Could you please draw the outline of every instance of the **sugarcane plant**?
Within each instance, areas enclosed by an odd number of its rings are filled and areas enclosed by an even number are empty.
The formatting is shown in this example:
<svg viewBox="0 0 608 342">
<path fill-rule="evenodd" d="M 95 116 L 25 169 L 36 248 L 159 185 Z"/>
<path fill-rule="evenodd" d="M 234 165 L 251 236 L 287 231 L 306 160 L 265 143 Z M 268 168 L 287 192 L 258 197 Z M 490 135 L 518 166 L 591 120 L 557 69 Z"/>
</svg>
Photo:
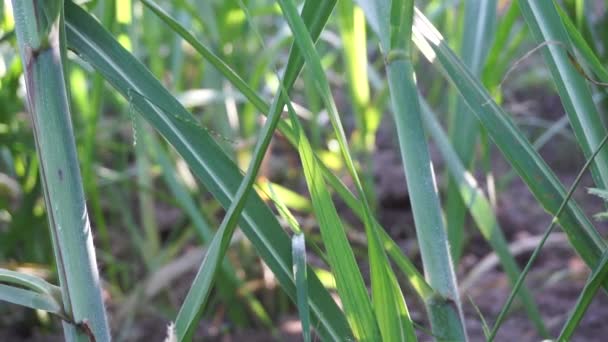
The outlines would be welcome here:
<svg viewBox="0 0 608 342">
<path fill-rule="evenodd" d="M 295 0 L 281 0 L 271 10 L 281 14 L 292 37 L 284 69 L 280 72 L 270 65 L 267 71 L 277 88 L 269 102 L 208 44 L 198 39 L 189 28 L 152 0 L 140 0 L 142 7 L 175 34 L 177 47 L 183 39 L 204 62 L 240 93 L 247 116 L 257 112 L 265 116 L 244 172 L 218 139 L 157 79 L 163 68 L 159 56 L 150 56 L 151 70 L 138 60 L 136 49 L 114 37 L 107 27 L 115 9 L 113 0 L 104 8 L 102 24 L 82 6 L 67 0 L 12 0 L 14 23 L 23 71 L 59 285 L 54 285 L 37 276 L 0 268 L 0 300 L 51 313 L 62 320 L 65 338 L 70 341 L 110 341 L 111 337 L 83 188 L 98 197 L 90 155 L 85 156 L 85 187 L 81 178 L 70 108 L 71 92 L 67 75 L 68 49 L 96 78 L 87 134 L 95 133 L 100 107 L 104 79 L 126 103 L 133 124 L 141 216 L 145 238 L 135 242 L 149 271 L 174 251 L 164 251 L 153 215 L 154 203 L 146 190 L 151 183 L 150 162 L 159 163 L 166 185 L 189 217 L 205 249 L 195 277 L 167 333 L 167 341 L 192 340 L 215 287 L 221 301 L 230 301 L 244 284 L 225 257 L 239 228 L 299 311 L 304 341 L 314 340 L 313 332 L 326 341 L 416 341 L 422 333 L 440 341 L 466 341 L 468 337 L 455 270 L 465 245 L 463 228 L 466 211 L 496 254 L 514 288 L 492 328 L 485 326 L 487 340 L 494 339 L 515 297 L 519 296 L 540 337 L 550 336 L 524 279 L 544 242 L 557 223 L 564 229 L 573 247 L 593 271 L 558 340 L 571 338 L 596 291 L 607 287 L 608 251 L 592 222 L 571 197 L 584 171 L 590 169 L 597 187 L 605 189 L 608 176 L 606 133 L 587 83 L 602 87 L 608 80 L 608 73 L 559 5 L 550 1 L 514 1 L 502 23 L 495 28 L 497 0 L 481 0 L 478 5 L 466 4 L 466 16 L 483 34 L 471 28 L 464 29 L 463 58 L 458 57 L 429 19 L 408 0 L 341 0 L 337 15 L 343 45 L 349 92 L 359 133 L 347 136 L 317 42 L 338 2 L 306 0 L 299 12 Z M 498 67 L 497 45 L 504 44 L 520 11 L 535 40 L 560 42 L 543 46 L 543 54 L 587 162 L 568 193 L 521 130 L 500 105 L 500 77 L 484 74 L 483 63 Z M 492 204 L 474 177 L 475 142 L 481 137 L 487 154 L 490 138 L 553 219 L 547 233 L 522 273 L 509 249 Z M 370 84 L 389 101 L 412 209 L 423 270 L 419 270 L 377 220 L 377 204 L 369 167 L 383 104 L 370 96 Z M 321 247 L 300 224 L 271 184 L 258 179 L 274 133 L 279 133 L 296 151 L 310 199 L 307 205 L 319 224 Z M 319 150 L 318 121 L 311 123 L 312 138 L 293 104 L 296 82 L 304 69 L 307 97 L 318 112 L 324 106 L 337 147 L 337 156 L 352 182 L 354 193 L 330 168 Z M 415 64 L 417 50 L 453 84 L 452 105 L 456 111 L 448 137 L 416 83 Z M 185 186 L 179 181 L 169 153 L 158 134 L 180 155 L 196 178 L 227 212 L 213 232 Z M 445 224 L 425 127 L 446 163 L 449 180 Z M 347 223 L 338 210 L 333 197 L 339 197 L 353 212 L 364 229 L 367 255 L 360 257 L 349 239 Z M 332 299 L 330 290 L 307 261 L 310 248 L 329 269 L 341 306 Z M 412 318 L 403 277 L 424 304 L 430 328 Z M 372 72 L 366 54 L 368 40 L 364 18 L 378 41 L 382 73 Z M 266 43 L 246 2 L 235 3 L 261 46 Z M 242 299 L 269 326 L 273 326 L 256 297 L 248 293 Z M 111 247 L 104 222 L 98 220 L 103 250 Z M 180 14 L 193 8 L 187 0 L 174 5 Z M 291 230 L 287 233 L 268 203 L 272 203 Z M 368 284 L 357 255 L 370 265 Z M 155 48 L 159 38 L 149 31 L 144 39 Z M 352 157 L 351 146 L 364 155 L 362 164 Z M 87 135 L 84 151 L 91 151 L 96 140 Z M 73 89 L 82 104 L 87 96 L 81 89 Z M 588 66 L 601 80 L 592 79 L 581 65 Z M 102 215 L 97 197 L 92 203 L 95 211 Z M 116 270 L 108 266 L 108 278 L 114 277 Z M 248 126 L 245 133 L 252 137 L 254 131 Z M 146 29 L 156 26 L 144 21 Z M 179 57 L 173 65 L 179 71 Z M 594 191 L 605 197 L 605 190 Z"/>
<path fill-rule="evenodd" d="M 15 302 L 38 309 L 51 310 L 63 319 L 65 338 L 70 341 L 88 341 L 91 337 L 101 341 L 109 340 L 109 331 L 102 296 L 91 231 L 77 156 L 71 120 L 67 85 L 64 73 L 66 54 L 63 1 L 15 0 L 13 4 L 16 31 L 24 72 L 29 110 L 31 114 L 40 165 L 40 170 L 58 274 L 60 290 L 41 279 L 1 269 L 0 279 L 3 283 L 3 299 Z"/>
</svg>

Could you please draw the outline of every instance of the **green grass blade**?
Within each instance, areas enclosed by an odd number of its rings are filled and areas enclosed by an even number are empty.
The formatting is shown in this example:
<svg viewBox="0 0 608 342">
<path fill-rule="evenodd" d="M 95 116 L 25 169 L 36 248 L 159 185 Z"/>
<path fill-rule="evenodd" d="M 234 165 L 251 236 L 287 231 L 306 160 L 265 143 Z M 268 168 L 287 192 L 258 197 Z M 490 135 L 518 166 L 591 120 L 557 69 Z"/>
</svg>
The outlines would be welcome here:
<svg viewBox="0 0 608 342">
<path fill-rule="evenodd" d="M 11 286 L 0 283 L 0 301 L 3 301 L 26 307 L 37 310 L 42 310 L 58 316 L 64 319 L 69 319 L 65 314 L 60 304 L 53 297 L 46 293 L 42 293 Z"/>
<path fill-rule="evenodd" d="M 0 300 L 27 307 L 34 309 L 43 310 L 56 315 L 64 319 L 70 319 L 65 313 L 63 307 L 62 296 L 60 288 L 47 282 L 43 279 L 32 275 L 0 268 Z"/>
<path fill-rule="evenodd" d="M 496 24 L 497 0 L 483 0 L 481 1 L 469 1 L 465 3 L 464 18 L 465 23 L 462 40 L 461 59 L 477 78 L 481 75 L 494 33 Z M 473 162 L 475 145 L 479 134 L 479 123 L 470 112 L 466 104 L 462 99 L 458 98 L 455 111 L 452 115 L 449 130 L 450 138 L 455 150 L 465 166 L 469 168 Z M 464 230 L 466 209 L 454 180 L 450 179 L 448 186 L 446 208 L 446 219 L 449 241 L 454 264 L 458 265 L 464 245 Z"/>
<path fill-rule="evenodd" d="M 292 245 L 293 271 L 296 282 L 297 296 L 297 306 L 302 327 L 302 331 L 304 342 L 310 342 L 311 340 L 310 324 L 308 298 L 307 284 L 306 280 L 307 276 L 306 267 L 306 262 L 305 239 L 303 234 L 297 234 L 292 237 Z"/>
<path fill-rule="evenodd" d="M 61 307 L 61 289 L 58 287 L 47 282 L 43 279 L 33 275 L 0 268 L 0 282 L 3 283 L 18 286 L 38 293 L 50 295 Z"/>
<path fill-rule="evenodd" d="M 419 143 L 426 145 L 424 134 L 419 117 L 415 126 L 411 116 L 419 113 L 407 114 L 413 112 L 412 107 L 407 105 L 418 99 L 403 92 L 404 85 L 411 84 L 410 92 L 417 94 L 413 82 L 411 65 L 406 69 L 408 63 L 402 60 L 396 60 L 387 65 L 387 69 L 393 102 L 393 106 L 404 164 L 408 181 L 408 189 L 410 196 L 425 273 L 431 287 L 440 294 L 443 299 L 438 301 L 428 308 L 434 334 L 441 340 L 466 340 L 463 328 L 460 322 L 460 307 L 452 262 L 449 254 L 448 243 L 442 220 L 437 194 L 435 190 L 428 149 L 415 146 Z"/>
<path fill-rule="evenodd" d="M 558 341 L 570 341 L 584 315 L 600 287 L 608 275 L 608 251 L 605 251 L 600 261 L 593 271 L 581 293 L 574 308 L 567 321 L 564 325 L 557 340 Z"/>
<path fill-rule="evenodd" d="M 365 17 L 362 9 L 354 4 L 353 0 L 343 0 L 338 3 L 338 21 L 343 49 L 344 61 L 348 87 L 357 129 L 352 135 L 355 152 L 362 152 L 363 158 L 363 183 L 367 196 L 371 203 L 372 208 L 376 208 L 376 196 L 373 184 L 373 160 L 372 155 L 375 148 L 375 137 L 380 124 L 382 113 L 371 102 L 368 75 L 367 42 Z"/>
<path fill-rule="evenodd" d="M 602 82 L 608 83 L 608 72 L 601 61 L 599 59 L 588 44 L 582 35 L 576 28 L 568 16 L 561 7 L 556 5 L 557 9 L 574 47 L 575 47 L 577 52 L 582 56 L 586 63 Z"/>
<path fill-rule="evenodd" d="M 505 57 L 505 47 L 511 45 L 510 41 L 516 40 L 516 38 L 512 38 L 515 32 L 522 32 L 522 29 L 515 25 L 520 15 L 519 1 L 514 1 L 509 4 L 509 8 L 500 21 L 496 30 L 495 38 L 492 44 L 488 49 L 489 50 L 487 58 L 486 67 L 483 72 L 483 83 L 491 89 L 499 85 L 500 82 L 505 70 L 508 66 L 508 63 L 503 62 Z M 508 57 L 509 53 L 506 54 Z"/>
<path fill-rule="evenodd" d="M 423 120 L 444 159 L 461 197 L 463 202 L 468 209 L 482 235 L 489 243 L 497 255 L 508 277 L 513 284 L 517 281 L 520 271 L 515 259 L 509 251 L 507 242 L 489 201 L 475 180 L 467 170 L 450 144 L 446 135 L 426 102 L 421 100 L 423 115 Z M 520 293 L 521 300 L 531 320 L 541 336 L 548 337 L 548 333 L 545 327 L 538 309 L 531 294 L 527 288 L 523 287 Z"/>
<path fill-rule="evenodd" d="M 486 90 L 454 54 L 437 31 L 421 12 L 417 12 L 414 28 L 414 41 L 429 60 L 438 65 L 445 71 L 445 75 L 459 91 L 471 109 L 505 157 L 527 185 L 537 200 L 549 214 L 555 215 L 565 197 L 565 192 L 561 183 L 509 117 L 493 100 Z M 564 211 L 559 217 L 559 224 L 563 227 L 575 249 L 588 265 L 595 265 L 602 254 L 605 244 L 591 223 L 574 201 L 569 201 Z"/>
<path fill-rule="evenodd" d="M 365 341 L 380 341 L 380 334 L 364 282 L 340 219 L 317 163 L 315 161 L 310 144 L 305 135 L 298 135 L 296 143 L 301 160 L 303 171 L 317 218 L 326 250 L 330 266 L 334 274 L 338 293 L 343 303 L 345 312 L 356 340 Z M 293 127 L 299 126 L 299 122 L 295 119 L 295 115 L 288 104 Z"/>
<path fill-rule="evenodd" d="M 324 71 L 310 35 L 304 23 L 299 16 L 292 0 L 280 0 L 279 4 L 287 21 L 293 33 L 295 42 L 299 48 L 314 76 L 319 93 L 325 105 L 337 138 L 339 146 L 348 171 L 353 180 L 364 209 L 364 223 L 368 241 L 371 276 L 373 305 L 382 336 L 385 340 L 396 341 L 407 339 L 416 339 L 403 296 L 390 267 L 387 257 L 382 247 L 380 237 L 373 222 L 373 214 L 366 198 L 365 192 L 356 171 L 337 109 Z M 373 322 L 364 322 L 368 318 L 361 313 L 357 323 L 368 325 Z M 366 326 L 360 324 L 359 329 Z"/>
<path fill-rule="evenodd" d="M 521 11 L 534 37 L 539 44 L 546 41 L 560 42 L 560 45 L 550 44 L 543 48 L 543 55 L 555 82 L 559 94 L 578 142 L 586 157 L 590 155 L 605 134 L 606 130 L 601 120 L 592 98 L 589 87 L 585 79 L 571 62 L 564 47 L 571 48 L 570 40 L 553 1 L 534 1 L 525 0 L 520 2 Z M 608 188 L 608 149 L 599 153 L 591 170 L 596 184 L 604 188 Z"/>
<path fill-rule="evenodd" d="M 194 124 L 194 119 L 159 82 L 90 16 L 79 7 L 70 3 L 66 3 L 66 10 L 68 42 L 73 50 L 89 63 L 127 99 L 132 99 L 132 104 L 173 146 L 184 158 L 195 174 L 225 207 L 230 204 L 242 179 L 240 171 L 205 131 Z M 291 271 L 291 251 L 289 239 L 283 231 L 272 213 L 257 195 L 251 195 L 248 201 L 240 224 L 243 231 L 276 276 L 278 281 L 291 298 L 295 298 L 295 284 Z M 309 273 L 310 308 L 321 335 L 332 340 L 348 338 L 351 334 L 343 314 L 320 283 L 314 274 Z M 167 108 L 168 112 L 159 109 L 160 107 Z M 153 106 L 150 101 L 157 105 Z"/>
<path fill-rule="evenodd" d="M 376 228 L 380 233 L 383 246 L 387 254 L 407 278 L 411 285 L 419 296 L 426 302 L 439 296 L 429 285 L 422 274 L 419 272 L 414 264 L 403 252 L 398 244 L 392 239 L 381 225 L 374 219 L 374 224 L 378 227 Z M 317 162 L 322 170 L 325 178 L 328 183 L 345 202 L 348 207 L 362 220 L 364 217 L 364 210 L 361 203 L 350 191 L 345 184 L 324 165 L 317 159 Z"/>
<path fill-rule="evenodd" d="M 399 248 L 383 230 L 382 236 L 384 247 L 389 255 L 395 263 L 407 277 L 414 288 L 424 301 L 427 307 L 438 312 L 443 310 L 455 312 L 449 307 L 449 300 L 444 297 L 431 287 L 420 275 L 409 259 L 408 259 L 400 252 Z M 379 21 L 378 18 L 386 18 L 390 16 L 390 4 L 386 1 L 369 1 L 359 0 L 358 3 L 364 9 L 368 23 L 380 39 L 383 50 L 390 51 L 390 40 L 382 38 L 388 35 L 391 29 L 388 21 Z M 361 206 L 351 194 L 341 185 L 341 181 L 331 174 L 326 174 L 326 177 L 332 185 L 353 211 L 362 217 L 362 210 Z M 397 30 L 395 36 L 399 37 L 398 31 L 399 23 L 395 22 Z M 443 315 L 446 319 L 450 315 Z M 457 318 L 453 314 L 450 318 Z M 399 51 L 394 55 L 399 56 Z M 404 28 L 407 28 L 405 24 L 402 24 Z M 439 317 L 442 315 L 435 315 Z"/>
</svg>

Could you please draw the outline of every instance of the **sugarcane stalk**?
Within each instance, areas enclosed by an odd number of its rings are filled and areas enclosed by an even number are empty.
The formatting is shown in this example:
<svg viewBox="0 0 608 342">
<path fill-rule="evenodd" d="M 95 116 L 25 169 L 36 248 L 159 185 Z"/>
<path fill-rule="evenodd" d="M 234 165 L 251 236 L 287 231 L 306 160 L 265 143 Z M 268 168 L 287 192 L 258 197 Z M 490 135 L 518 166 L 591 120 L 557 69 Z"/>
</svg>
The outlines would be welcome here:
<svg viewBox="0 0 608 342">
<path fill-rule="evenodd" d="M 32 117 L 35 140 L 40 163 L 40 172 L 62 296 L 62 301 L 67 318 L 63 323 L 66 341 L 110 341 L 110 336 L 102 296 L 90 225 L 88 216 L 70 116 L 67 85 L 64 75 L 65 51 L 63 21 L 63 0 L 12 0 L 15 25 L 26 85 L 28 107 Z"/>
</svg>

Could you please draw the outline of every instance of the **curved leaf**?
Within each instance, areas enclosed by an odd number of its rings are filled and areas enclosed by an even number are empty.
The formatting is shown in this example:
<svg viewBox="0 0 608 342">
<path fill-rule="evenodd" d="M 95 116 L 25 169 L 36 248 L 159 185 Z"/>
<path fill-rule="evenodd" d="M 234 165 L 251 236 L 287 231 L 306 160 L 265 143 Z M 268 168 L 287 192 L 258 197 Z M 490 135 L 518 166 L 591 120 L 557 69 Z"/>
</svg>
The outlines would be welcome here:
<svg viewBox="0 0 608 342">
<path fill-rule="evenodd" d="M 524 0 L 520 2 L 521 11 L 537 43 L 550 42 L 557 42 L 561 44 L 548 44 L 543 50 L 543 55 L 556 85 L 560 97 L 578 142 L 586 157 L 590 156 L 593 150 L 598 146 L 606 131 L 592 98 L 589 87 L 585 79 L 571 62 L 567 50 L 571 46 L 569 37 L 553 1 Z M 608 149 L 603 149 L 597 156 L 591 170 L 596 184 L 603 188 L 608 188 Z"/>
<path fill-rule="evenodd" d="M 66 24 L 68 43 L 72 49 L 99 72 L 162 134 L 182 156 L 196 175 L 224 207 L 229 206 L 242 179 L 242 175 L 236 166 L 224 153 L 206 131 L 197 126 L 194 119 L 162 85 L 92 17 L 76 5 L 66 1 Z M 295 283 L 291 270 L 291 251 L 289 239 L 280 226 L 273 214 L 257 195 L 252 194 L 247 202 L 240 222 L 242 230 L 271 269 L 286 292 L 295 300 Z M 322 336 L 332 340 L 348 338 L 351 334 L 343 314 L 312 272 L 309 273 L 310 306 Z"/>
<path fill-rule="evenodd" d="M 487 91 L 450 49 L 434 26 L 417 9 L 416 13 L 413 38 L 415 43 L 428 60 L 441 67 L 445 75 L 457 89 L 507 160 L 521 177 L 537 200 L 549 214 L 555 215 L 566 195 L 562 184 L 518 128 L 504 111 L 494 101 Z M 558 218 L 559 224 L 563 227 L 575 249 L 588 265 L 595 265 L 601 256 L 606 244 L 585 215 L 575 201 L 571 200 Z"/>
<path fill-rule="evenodd" d="M 65 318 L 62 308 L 53 297 L 45 293 L 40 293 L 16 287 L 5 285 L 0 283 L 0 301 L 4 301 L 37 310 L 42 310 Z"/>
<path fill-rule="evenodd" d="M 168 25 L 185 40 L 225 77 L 264 115 L 268 115 L 270 107 L 245 81 L 207 47 L 161 9 L 148 0 L 143 1 Z M 387 253 L 406 276 L 421 298 L 426 299 L 436 295 L 428 285 L 424 278 L 395 242 L 375 220 L 373 221 L 381 235 L 382 242 Z M 311 37 L 318 37 L 335 1 L 323 1 L 319 4 L 311 1 L 307 2 L 302 10 L 302 18 L 309 25 Z M 319 157 L 315 156 L 316 161 L 327 181 L 357 215 L 363 220 L 366 212 L 360 202 L 334 173 L 323 164 Z M 297 75 L 297 71 L 302 68 L 304 61 L 301 54 L 289 54 L 288 66 L 292 65 L 295 67 L 286 69 L 283 82 L 285 87 L 289 89 L 293 84 Z M 301 126 L 298 126 L 299 130 L 282 121 L 278 126 L 279 130 L 287 139 L 292 146 L 296 146 L 296 134 L 305 134 Z"/>
</svg>

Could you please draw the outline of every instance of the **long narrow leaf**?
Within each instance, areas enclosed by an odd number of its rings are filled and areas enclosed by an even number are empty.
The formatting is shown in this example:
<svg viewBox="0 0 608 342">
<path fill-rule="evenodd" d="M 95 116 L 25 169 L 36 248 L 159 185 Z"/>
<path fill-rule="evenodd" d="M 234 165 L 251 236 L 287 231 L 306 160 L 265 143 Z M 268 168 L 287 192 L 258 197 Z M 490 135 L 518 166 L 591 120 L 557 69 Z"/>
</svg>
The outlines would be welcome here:
<svg viewBox="0 0 608 342">
<path fill-rule="evenodd" d="M 322 237 L 325 244 L 330 265 L 336 280 L 337 289 L 344 306 L 346 314 L 356 339 L 362 341 L 379 341 L 380 336 L 376 321 L 363 279 L 336 208 L 333 202 L 317 163 L 315 163 L 311 146 L 305 135 L 297 136 L 298 152 L 302 162 L 302 166 L 314 209 L 318 219 Z M 288 102 L 293 127 L 298 126 L 299 122 L 295 120 L 295 115 Z"/>
<path fill-rule="evenodd" d="M 15 285 L 26 288 L 35 292 L 46 293 L 55 297 L 59 301 L 61 301 L 61 293 L 59 287 L 58 287 L 47 282 L 43 279 L 29 274 L 18 272 L 0 268 L 0 282 Z"/>
<path fill-rule="evenodd" d="M 247 172 L 237 191 L 235 198 L 232 202 L 213 240 L 181 309 L 176 319 L 176 333 L 178 337 L 186 336 L 194 327 L 201 311 L 209 295 L 216 271 L 226 251 L 235 229 L 246 200 L 251 192 L 265 154 L 282 114 L 282 104 L 279 91 L 270 109 L 270 113 L 260 133 L 260 137 L 255 146 L 252 159 Z M 294 71 L 293 63 L 287 65 L 287 70 Z M 292 49 L 291 54 L 298 54 L 298 49 Z M 298 74 L 297 70 L 292 74 Z M 151 3 L 146 0 L 147 5 Z M 157 9 L 157 13 L 161 11 Z"/>
<path fill-rule="evenodd" d="M 574 47 L 575 47 L 577 52 L 583 57 L 587 65 L 589 65 L 594 74 L 604 83 L 608 83 L 608 72 L 602 63 L 587 43 L 584 38 L 574 25 L 566 13 L 560 7 L 556 5 L 556 7 L 563 22 Z"/>
<path fill-rule="evenodd" d="M 606 130 L 600 118 L 590 93 L 589 87 L 584 78 L 572 64 L 564 47 L 570 48 L 570 40 L 554 4 L 553 1 L 524 0 L 520 2 L 521 11 L 533 35 L 538 43 L 549 41 L 562 43 L 558 44 L 549 44 L 543 50 L 543 55 L 555 82 L 561 99 L 578 142 L 587 158 L 590 155 L 605 134 Z M 592 174 L 597 185 L 608 189 L 608 148 L 599 153 L 592 168 Z"/>
<path fill-rule="evenodd" d="M 217 269 L 224 256 L 246 203 L 247 199 L 253 191 L 253 186 L 265 155 L 278 123 L 281 118 L 282 111 L 278 109 L 281 104 L 279 91 L 270 110 L 270 114 L 259 135 L 248 170 L 240 184 L 234 197 L 219 228 L 209 246 L 208 251 L 201 265 L 175 321 L 175 332 L 180 339 L 188 335 L 196 325 L 200 313 L 210 293 Z"/>
<path fill-rule="evenodd" d="M 555 215 L 565 197 L 564 188 L 555 175 L 508 116 L 493 100 L 486 90 L 454 54 L 444 41 L 440 34 L 424 16 L 421 12 L 417 11 L 414 29 L 414 41 L 418 47 L 425 55 L 428 60 L 442 67 L 446 76 L 459 91 L 471 109 L 507 160 L 514 168 L 539 202 L 549 214 Z M 563 227 L 575 249 L 588 265 L 595 265 L 599 259 L 606 244 L 577 204 L 573 201 L 569 201 L 565 209 L 559 216 L 559 224 Z"/>
<path fill-rule="evenodd" d="M 61 306 L 49 295 L 45 293 L 40 293 L 11 286 L 0 283 L 0 301 L 4 301 L 37 310 L 42 310 L 56 315 L 65 319 L 67 318 Z"/>
<path fill-rule="evenodd" d="M 380 233 L 383 246 L 387 254 L 403 273 L 407 278 L 411 285 L 420 297 L 426 302 L 439 296 L 429 285 L 422 274 L 418 270 L 412 261 L 404 254 L 399 245 L 395 242 L 378 222 L 374 219 L 374 224 L 378 227 L 376 228 Z M 317 158 L 317 162 L 323 173 L 326 180 L 334 189 L 337 193 L 345 202 L 348 207 L 362 220 L 364 216 L 364 210 L 362 205 L 358 199 L 352 194 L 345 184 L 324 165 Z"/>
<path fill-rule="evenodd" d="M 0 300 L 28 307 L 34 309 L 43 310 L 56 315 L 63 319 L 70 320 L 63 308 L 62 296 L 60 288 L 47 282 L 43 279 L 32 275 L 4 269 L 0 269 Z"/>
</svg>

